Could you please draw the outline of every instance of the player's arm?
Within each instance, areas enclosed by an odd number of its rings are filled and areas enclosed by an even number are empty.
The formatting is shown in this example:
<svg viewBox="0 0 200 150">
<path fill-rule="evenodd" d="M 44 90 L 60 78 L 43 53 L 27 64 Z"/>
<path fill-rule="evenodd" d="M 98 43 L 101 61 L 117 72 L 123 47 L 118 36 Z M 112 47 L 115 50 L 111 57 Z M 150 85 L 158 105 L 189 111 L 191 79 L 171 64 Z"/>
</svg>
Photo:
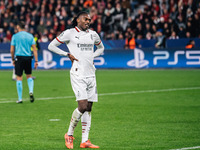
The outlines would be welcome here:
<svg viewBox="0 0 200 150">
<path fill-rule="evenodd" d="M 13 64 L 15 67 L 15 59 L 14 58 L 15 46 L 13 45 L 10 46 L 10 51 Z"/>
<path fill-rule="evenodd" d="M 93 55 L 94 58 L 100 56 L 104 51 L 104 46 L 98 34 L 95 32 L 94 36 L 93 34 L 95 40 L 94 43 L 97 48 Z"/>
<path fill-rule="evenodd" d="M 72 62 L 72 64 L 74 60 L 78 61 L 74 56 L 69 53 L 64 51 L 58 47 L 58 46 L 62 44 L 60 41 L 59 42 L 57 38 L 56 38 L 49 44 L 48 48 L 49 50 L 62 56 L 68 56 Z"/>
<path fill-rule="evenodd" d="M 66 52 L 59 48 L 58 46 L 62 44 L 62 43 L 55 38 L 52 42 L 51 41 L 48 47 L 49 50 L 53 52 L 62 56 L 68 56 L 68 52 Z"/>
<path fill-rule="evenodd" d="M 100 56 L 104 51 L 104 46 L 102 42 L 101 41 L 97 44 L 96 45 L 97 48 L 93 55 L 95 57 L 93 58 Z"/>
<path fill-rule="evenodd" d="M 37 69 L 38 63 L 38 56 L 37 49 L 35 44 L 32 45 L 34 57 L 35 59 L 34 68 Z"/>
</svg>

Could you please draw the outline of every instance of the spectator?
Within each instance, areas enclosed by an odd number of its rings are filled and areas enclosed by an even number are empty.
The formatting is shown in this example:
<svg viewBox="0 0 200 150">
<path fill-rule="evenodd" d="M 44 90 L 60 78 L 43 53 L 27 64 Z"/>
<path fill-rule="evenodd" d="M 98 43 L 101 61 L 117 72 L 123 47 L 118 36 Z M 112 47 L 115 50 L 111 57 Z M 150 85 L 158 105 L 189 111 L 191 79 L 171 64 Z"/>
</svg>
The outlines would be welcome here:
<svg viewBox="0 0 200 150">
<path fill-rule="evenodd" d="M 60 22 L 59 32 L 60 30 L 61 32 L 65 30 L 65 22 L 66 21 L 62 20 Z"/>
<path fill-rule="evenodd" d="M 124 15 L 123 13 L 125 19 L 128 19 L 126 18 L 130 17 L 131 11 L 131 5 L 129 0 L 122 0 L 121 5 L 121 6 L 123 10 Z"/>
<path fill-rule="evenodd" d="M 145 25 L 144 36 L 145 38 L 148 32 L 149 33 L 151 34 L 151 27 L 150 23 L 146 23 Z M 149 35 L 149 34 L 148 33 L 148 35 Z M 148 39 L 149 39 L 149 38 L 148 37 Z"/>
<path fill-rule="evenodd" d="M 196 28 L 192 27 L 192 25 L 190 21 L 188 21 L 186 27 L 186 32 L 189 32 L 192 38 L 193 37 L 195 36 L 195 29 Z"/>
<path fill-rule="evenodd" d="M 5 13 L 4 16 L 3 21 L 4 19 L 4 23 L 7 22 L 5 23 L 9 24 L 11 20 L 11 15 L 10 17 L 8 13 Z"/>
<path fill-rule="evenodd" d="M 37 32 L 42 33 L 43 33 L 45 28 L 46 28 L 44 24 L 44 21 L 42 20 L 40 20 L 40 24 L 37 26 Z"/>
<path fill-rule="evenodd" d="M 139 22 L 137 25 L 137 27 L 135 32 L 137 39 L 142 39 L 143 37 L 143 31 L 142 24 Z"/>
<path fill-rule="evenodd" d="M 118 40 L 123 40 L 124 38 L 123 34 L 121 33 L 119 33 L 118 38 Z"/>
<path fill-rule="evenodd" d="M 165 22 L 167 22 L 169 18 L 169 14 L 167 9 L 164 9 L 163 11 L 163 15 L 160 17 L 163 17 Z"/>
<path fill-rule="evenodd" d="M 11 31 L 9 30 L 7 30 L 6 33 L 6 38 L 8 42 L 10 42 L 12 37 Z"/>
<path fill-rule="evenodd" d="M 3 1 L 4 0 L 0 1 L 0 14 L 4 12 L 5 12 L 6 8 L 5 7 L 5 2 Z"/>
<path fill-rule="evenodd" d="M 179 29 L 178 36 L 181 38 L 185 38 L 186 34 L 184 27 L 185 26 L 180 26 Z"/>
<path fill-rule="evenodd" d="M 127 32 L 126 34 L 125 45 L 125 49 L 135 49 L 136 45 L 135 37 L 135 33 L 131 33 L 133 34 Z"/>
<path fill-rule="evenodd" d="M 107 33 L 113 32 L 113 26 L 114 20 L 112 14 L 110 12 L 112 11 L 107 10 L 106 12 L 105 10 L 105 15 L 103 23 L 104 25 L 104 32 Z"/>
<path fill-rule="evenodd" d="M 116 8 L 114 12 L 114 22 L 115 30 L 119 28 L 123 30 L 122 28 L 123 24 L 123 20 L 124 16 L 123 9 L 121 7 L 120 3 L 117 3 L 116 6 Z"/>
<path fill-rule="evenodd" d="M 195 41 L 194 40 L 190 40 L 188 44 L 187 44 L 185 48 L 188 49 L 196 48 L 195 47 Z"/>
<path fill-rule="evenodd" d="M 165 37 L 162 32 L 163 32 L 162 29 L 159 29 L 156 33 L 156 41 L 157 39 L 155 46 L 157 48 L 165 48 Z"/>
<path fill-rule="evenodd" d="M 5 33 L 4 33 L 2 28 L 0 28 L 0 42 L 3 42 L 4 36 L 5 38 Z"/>
<path fill-rule="evenodd" d="M 172 35 L 168 38 L 171 39 L 179 39 L 179 36 L 177 36 L 175 31 L 174 31 L 170 34 Z"/>
<path fill-rule="evenodd" d="M 196 14 L 194 15 L 193 26 L 198 27 L 200 26 L 200 17 L 199 19 L 200 15 Z M 200 33 L 200 29 L 198 28 L 193 29 L 195 30 L 194 33 L 195 33 L 194 37 L 198 37 Z M 199 4 L 200 4 L 200 3 L 199 2 Z"/>
<path fill-rule="evenodd" d="M 176 10 L 176 6 L 173 6 L 171 9 L 170 18 L 174 21 L 175 21 L 178 13 Z"/>
<path fill-rule="evenodd" d="M 156 36 L 157 29 L 156 25 L 152 25 L 151 34 L 152 32 L 152 36 L 155 40 Z"/>
<path fill-rule="evenodd" d="M 164 23 L 164 34 L 167 39 L 171 34 L 170 29 L 168 25 L 168 23 Z"/>
<path fill-rule="evenodd" d="M 153 0 L 148 4 L 143 4 L 144 10 L 138 9 L 138 12 L 132 13 L 132 8 L 138 7 L 145 1 L 139 1 L 137 0 L 133 2 L 129 0 L 79 0 L 81 1 L 75 0 L 43 0 L 45 1 L 33 0 L 29 1 L 25 0 L 13 0 L 6 1 L 0 0 L 0 28 L 3 28 L 3 33 L 0 34 L 4 36 L 1 41 L 7 41 L 6 36 L 7 30 L 11 30 L 11 34 L 14 34 L 13 24 L 17 24 L 20 20 L 25 21 L 27 30 L 32 33 L 36 32 L 40 35 L 44 34 L 44 28 L 48 29 L 47 37 L 53 38 L 52 36 L 56 35 L 62 31 L 64 27 L 70 28 L 71 19 L 81 10 L 90 11 L 90 15 L 92 16 L 92 21 L 91 28 L 97 31 L 103 39 L 119 38 L 119 33 L 125 34 L 128 27 L 134 30 L 137 39 L 151 39 L 151 38 L 155 39 L 155 34 L 158 28 L 162 30 L 167 39 L 174 30 L 179 38 L 192 37 L 200 37 L 200 18 L 199 20 L 200 12 L 200 2 L 196 0 Z M 50 33 L 50 28 L 54 28 L 55 34 Z M 150 24 L 150 30 L 148 24 Z"/>
<path fill-rule="evenodd" d="M 85 1 L 83 6 L 85 7 L 83 8 L 88 8 L 92 7 L 93 3 L 93 0 L 87 0 Z"/>
<path fill-rule="evenodd" d="M 3 25 L 4 32 L 6 32 L 9 28 L 9 26 L 7 22 L 4 22 Z"/>
<path fill-rule="evenodd" d="M 32 20 L 30 23 L 29 28 L 30 31 L 32 28 L 34 33 L 37 32 L 37 27 L 35 23 L 36 22 Z"/>
<path fill-rule="evenodd" d="M 191 33 L 187 31 L 186 34 L 186 38 L 191 38 Z"/>
<path fill-rule="evenodd" d="M 15 29 L 14 24 L 15 23 L 11 22 L 9 24 L 9 29 L 7 29 L 11 32 L 12 36 L 15 32 L 14 31 Z"/>
<path fill-rule="evenodd" d="M 98 19 L 97 12 L 98 14 L 96 7 L 94 6 L 92 6 L 90 12 L 91 19 L 91 23 L 90 27 L 94 29 L 95 31 L 97 28 L 97 17 Z"/>
<path fill-rule="evenodd" d="M 151 32 L 147 32 L 146 34 L 146 38 L 147 40 L 151 40 L 152 39 L 152 35 Z"/>
<path fill-rule="evenodd" d="M 39 42 L 48 42 L 49 41 L 47 35 L 43 34 L 40 39 Z"/>
<path fill-rule="evenodd" d="M 115 9 L 114 7 L 112 7 L 111 3 L 107 3 L 107 7 L 104 12 L 106 14 L 104 15 L 110 14 L 111 17 L 114 13 L 115 11 Z"/>
</svg>

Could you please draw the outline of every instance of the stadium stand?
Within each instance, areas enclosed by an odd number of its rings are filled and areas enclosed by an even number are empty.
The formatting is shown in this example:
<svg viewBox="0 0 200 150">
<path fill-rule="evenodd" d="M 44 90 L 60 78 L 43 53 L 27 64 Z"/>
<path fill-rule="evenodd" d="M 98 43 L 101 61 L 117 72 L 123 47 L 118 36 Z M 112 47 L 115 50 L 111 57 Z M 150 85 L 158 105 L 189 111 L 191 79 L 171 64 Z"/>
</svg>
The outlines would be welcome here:
<svg viewBox="0 0 200 150">
<path fill-rule="evenodd" d="M 31 34 L 38 33 L 39 37 L 39 42 L 46 42 L 50 41 L 64 30 L 71 27 L 70 26 L 72 19 L 79 11 L 84 10 L 89 11 L 92 19 L 91 28 L 98 32 L 102 39 L 107 40 L 112 40 L 125 39 L 134 33 L 136 40 L 146 39 L 148 40 L 152 39 L 156 41 L 158 32 L 162 32 L 162 35 L 167 39 L 192 38 L 200 38 L 200 0 L 144 0 L 146 1 L 138 0 L 0 0 L 0 42 L 6 43 L 10 41 L 11 37 L 15 32 L 14 25 L 20 20 L 26 21 L 26 28 Z"/>
</svg>

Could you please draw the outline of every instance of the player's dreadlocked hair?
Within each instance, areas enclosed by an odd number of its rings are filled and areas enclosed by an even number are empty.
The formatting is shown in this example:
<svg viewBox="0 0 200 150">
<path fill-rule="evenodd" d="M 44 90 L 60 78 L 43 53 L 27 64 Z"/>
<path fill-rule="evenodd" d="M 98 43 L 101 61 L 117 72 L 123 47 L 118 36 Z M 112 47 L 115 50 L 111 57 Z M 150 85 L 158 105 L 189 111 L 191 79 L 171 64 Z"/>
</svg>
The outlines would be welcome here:
<svg viewBox="0 0 200 150">
<path fill-rule="evenodd" d="M 73 27 L 77 26 L 77 18 L 80 18 L 78 17 L 84 14 L 90 14 L 86 11 L 82 11 L 78 13 L 76 17 L 74 17 L 74 19 L 72 21 L 72 25 Z"/>
</svg>

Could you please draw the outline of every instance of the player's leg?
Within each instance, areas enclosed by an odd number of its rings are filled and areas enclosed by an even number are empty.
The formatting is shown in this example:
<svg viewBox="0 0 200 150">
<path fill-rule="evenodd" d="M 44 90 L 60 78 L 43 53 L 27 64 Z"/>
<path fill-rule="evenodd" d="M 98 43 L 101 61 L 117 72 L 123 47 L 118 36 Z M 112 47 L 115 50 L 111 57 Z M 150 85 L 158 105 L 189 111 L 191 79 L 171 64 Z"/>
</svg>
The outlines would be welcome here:
<svg viewBox="0 0 200 150">
<path fill-rule="evenodd" d="M 34 102 L 33 90 L 34 88 L 34 80 L 32 78 L 32 65 L 31 67 L 32 60 L 31 59 L 27 59 L 26 62 L 25 68 L 25 72 L 27 80 L 27 82 L 29 90 L 30 102 Z"/>
<path fill-rule="evenodd" d="M 19 58 L 18 57 L 15 61 L 15 73 L 17 77 L 16 80 L 16 86 L 18 95 L 18 99 L 17 103 L 22 103 L 22 95 L 23 87 L 22 82 L 23 76 L 22 78 L 23 72 L 23 60 Z"/>
<path fill-rule="evenodd" d="M 89 138 L 89 133 L 91 126 L 91 114 L 92 106 L 93 102 L 88 102 L 88 107 L 84 114 L 83 114 L 81 119 L 82 125 L 82 141 L 80 145 L 81 148 L 99 148 L 99 146 L 92 144 L 88 138 Z"/>
<path fill-rule="evenodd" d="M 73 149 L 73 141 L 74 137 L 73 139 L 74 130 L 81 118 L 81 117 L 86 110 L 87 108 L 87 104 L 88 104 L 87 100 L 79 100 L 78 103 L 78 108 L 77 108 L 73 111 L 70 123 L 68 130 L 68 131 L 65 135 L 65 144 L 67 148 L 72 149 Z"/>
<path fill-rule="evenodd" d="M 75 94 L 77 102 L 78 102 L 78 108 L 77 108 L 73 111 L 70 123 L 68 130 L 68 131 L 65 135 L 65 144 L 67 148 L 72 149 L 73 147 L 73 138 L 74 130 L 81 118 L 81 117 L 86 110 L 87 108 L 88 103 L 87 100 L 87 95 L 85 82 L 83 80 L 72 74 L 70 74 L 70 76 L 72 88 Z"/>
<path fill-rule="evenodd" d="M 88 104 L 87 100 L 79 100 L 78 103 L 78 108 L 77 108 L 73 111 L 71 119 L 69 128 L 67 133 L 68 133 L 69 136 L 73 136 L 74 130 L 78 123 L 81 118 L 81 117 L 86 110 L 87 110 L 87 106 Z"/>
<path fill-rule="evenodd" d="M 15 67 L 14 69 L 13 67 L 12 79 L 12 80 L 16 81 L 16 80 Z"/>
<path fill-rule="evenodd" d="M 18 99 L 17 103 L 22 103 L 22 93 L 23 89 L 22 80 L 23 79 L 22 76 L 17 76 L 16 84 L 18 96 Z"/>
<path fill-rule="evenodd" d="M 89 133 L 91 125 L 91 116 L 92 104 L 93 104 L 92 102 L 88 102 L 88 106 L 86 111 L 84 113 L 81 118 L 82 128 L 82 143 L 86 142 L 87 140 L 88 142 Z"/>
<path fill-rule="evenodd" d="M 88 140 L 89 136 L 89 134 L 91 126 L 91 114 L 93 103 L 93 102 L 97 102 L 98 100 L 96 86 L 96 81 L 95 77 L 93 77 L 88 80 L 89 85 L 87 89 L 89 90 L 87 90 L 88 98 L 88 102 L 87 109 L 84 114 L 83 114 L 81 119 L 82 125 L 82 141 L 80 147 L 83 148 L 98 148 L 100 147 L 93 144 Z"/>
<path fill-rule="evenodd" d="M 85 83 L 84 79 L 82 79 L 75 75 L 71 74 L 70 75 L 70 76 L 72 88 L 74 92 L 76 97 L 76 101 L 78 102 L 78 108 L 77 108 L 73 111 L 71 120 L 70 125 L 68 130 L 68 134 L 69 136 L 73 136 L 74 130 L 74 129 L 78 123 L 81 118 L 82 115 L 86 110 L 88 106 L 87 95 L 87 90 L 86 92 L 87 85 Z"/>
</svg>

